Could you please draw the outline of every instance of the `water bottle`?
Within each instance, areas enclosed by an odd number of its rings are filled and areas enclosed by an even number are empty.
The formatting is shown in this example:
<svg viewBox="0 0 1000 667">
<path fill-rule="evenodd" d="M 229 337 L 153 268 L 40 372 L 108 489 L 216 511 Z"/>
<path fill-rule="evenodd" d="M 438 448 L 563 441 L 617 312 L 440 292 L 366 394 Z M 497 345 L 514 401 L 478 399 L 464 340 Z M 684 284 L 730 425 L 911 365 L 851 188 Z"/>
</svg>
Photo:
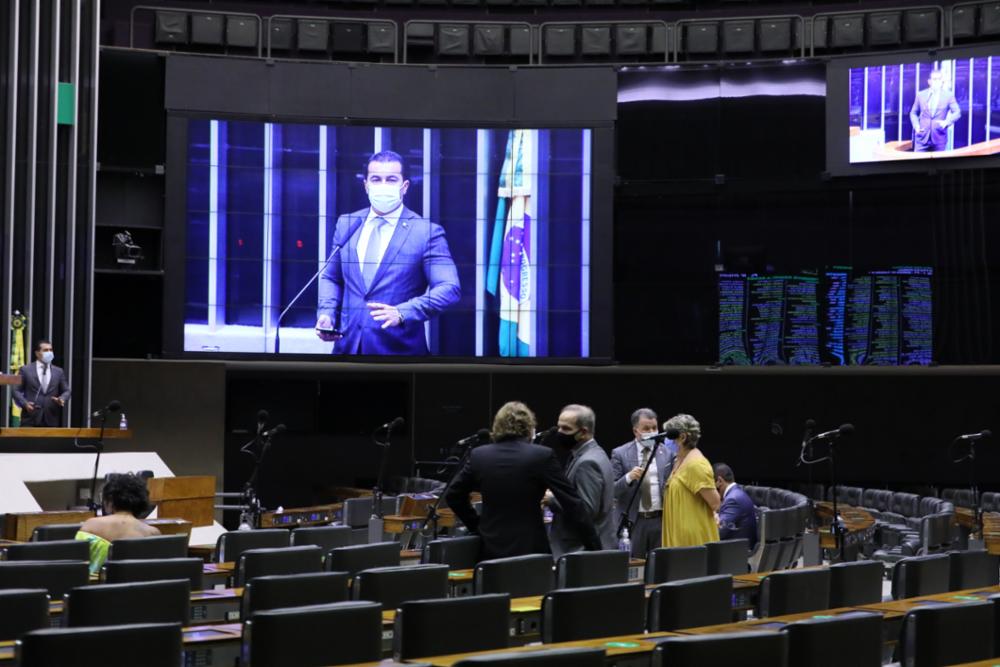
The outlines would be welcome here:
<svg viewBox="0 0 1000 667">
<path fill-rule="evenodd" d="M 122 411 L 119 426 L 120 430 L 128 430 L 128 424 L 126 416 Z"/>
<path fill-rule="evenodd" d="M 619 541 L 618 549 L 627 553 L 631 553 L 631 541 L 629 535 L 628 528 L 622 530 L 622 535 Z"/>
</svg>

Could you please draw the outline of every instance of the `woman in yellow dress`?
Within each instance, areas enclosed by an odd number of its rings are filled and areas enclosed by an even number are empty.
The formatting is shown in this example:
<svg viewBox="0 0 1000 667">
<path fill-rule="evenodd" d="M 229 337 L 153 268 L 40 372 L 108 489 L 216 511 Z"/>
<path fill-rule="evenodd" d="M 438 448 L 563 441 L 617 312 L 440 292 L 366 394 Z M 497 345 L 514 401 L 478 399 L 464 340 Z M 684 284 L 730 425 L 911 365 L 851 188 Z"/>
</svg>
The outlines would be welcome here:
<svg viewBox="0 0 1000 667">
<path fill-rule="evenodd" d="M 678 451 L 664 494 L 662 543 L 664 547 L 697 546 L 720 539 L 715 513 L 722 503 L 716 488 L 712 465 L 698 448 L 701 432 L 699 421 L 690 415 L 678 414 L 664 424 L 664 430 L 675 429 L 681 433 L 676 440 Z"/>
</svg>

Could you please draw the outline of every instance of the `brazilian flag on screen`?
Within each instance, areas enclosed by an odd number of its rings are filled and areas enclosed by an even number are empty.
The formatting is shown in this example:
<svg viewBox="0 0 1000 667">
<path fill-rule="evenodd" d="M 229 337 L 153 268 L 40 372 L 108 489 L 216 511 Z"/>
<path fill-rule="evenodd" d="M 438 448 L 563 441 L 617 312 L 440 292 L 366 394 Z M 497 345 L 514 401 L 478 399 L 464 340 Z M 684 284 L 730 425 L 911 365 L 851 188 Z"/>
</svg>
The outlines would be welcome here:
<svg viewBox="0 0 1000 667">
<path fill-rule="evenodd" d="M 11 373 L 17 373 L 26 362 L 26 355 L 24 335 L 26 330 L 27 316 L 18 311 L 14 311 L 11 318 L 11 334 L 10 369 Z M 20 427 L 22 409 L 11 399 L 11 418 L 10 423 L 11 427 Z"/>
<path fill-rule="evenodd" d="M 498 195 L 496 216 L 491 241 L 488 270 L 486 280 L 487 291 L 499 300 L 500 325 L 498 334 L 499 354 L 504 357 L 532 357 L 532 317 L 531 288 L 534 281 L 531 244 L 532 224 L 532 193 L 531 180 L 525 170 L 533 164 L 537 135 L 537 130 L 511 130 L 508 135 L 504 162 L 498 180 Z"/>
</svg>

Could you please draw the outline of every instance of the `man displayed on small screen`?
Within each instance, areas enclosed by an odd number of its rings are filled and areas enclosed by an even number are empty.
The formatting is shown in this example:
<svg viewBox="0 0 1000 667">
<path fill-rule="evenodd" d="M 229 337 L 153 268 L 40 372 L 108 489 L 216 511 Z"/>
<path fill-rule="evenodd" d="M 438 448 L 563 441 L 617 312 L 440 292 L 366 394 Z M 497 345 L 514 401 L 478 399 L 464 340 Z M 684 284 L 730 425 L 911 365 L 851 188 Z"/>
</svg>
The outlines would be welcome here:
<svg viewBox="0 0 1000 667">
<path fill-rule="evenodd" d="M 953 91 L 944 87 L 942 70 L 934 68 L 927 79 L 928 87 L 917 93 L 910 111 L 910 118 L 914 131 L 913 152 L 942 151 L 948 149 L 948 130 L 962 115 Z"/>
<path fill-rule="evenodd" d="M 370 157 L 365 168 L 364 186 L 371 206 L 339 217 L 332 242 L 343 247 L 331 257 L 320 277 L 316 331 L 323 341 L 335 341 L 332 353 L 354 355 L 428 355 L 424 323 L 458 302 L 460 295 L 459 277 L 443 229 L 404 206 L 403 199 L 409 186 L 402 157 L 393 151 L 381 151 Z"/>
</svg>

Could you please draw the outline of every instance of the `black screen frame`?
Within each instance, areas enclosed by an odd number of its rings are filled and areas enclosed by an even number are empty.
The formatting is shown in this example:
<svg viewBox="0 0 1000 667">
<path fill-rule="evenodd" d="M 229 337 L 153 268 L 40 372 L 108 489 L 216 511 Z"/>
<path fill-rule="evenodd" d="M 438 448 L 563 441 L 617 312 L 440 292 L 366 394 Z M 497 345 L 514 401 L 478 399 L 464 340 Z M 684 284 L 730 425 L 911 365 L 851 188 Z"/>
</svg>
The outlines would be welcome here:
<svg viewBox="0 0 1000 667">
<path fill-rule="evenodd" d="M 163 343 L 166 358 L 186 359 L 294 361 L 463 363 L 467 364 L 594 365 L 613 363 L 613 208 L 617 98 L 617 74 L 612 67 L 538 68 L 439 68 L 419 66 L 375 66 L 355 68 L 342 63 L 280 62 L 277 69 L 266 61 L 180 56 L 168 56 L 166 72 L 167 151 L 165 168 L 164 289 Z M 185 289 L 188 120 L 198 117 L 255 121 L 420 127 L 521 129 L 587 129 L 591 131 L 590 357 L 485 357 L 329 355 L 286 353 L 234 353 L 185 351 L 183 342 Z M 432 86 L 434 91 L 423 99 L 441 99 L 440 104 L 394 105 L 395 98 L 370 95 L 371 105 L 358 107 L 357 91 L 381 90 L 383 85 Z M 304 89 L 319 73 L 340 85 L 293 107 L 287 91 Z M 500 87 L 502 95 L 471 97 L 467 87 L 476 80 Z M 234 77 L 249 81 L 246 87 L 233 86 Z M 498 112 L 496 105 L 498 98 L 504 103 Z M 566 76 L 577 80 L 569 86 Z"/>
<path fill-rule="evenodd" d="M 896 160 L 851 164 L 849 153 L 849 71 L 853 68 L 871 66 L 909 64 L 928 59 L 952 59 L 993 56 L 1000 57 L 1000 44 L 981 46 L 957 47 L 837 58 L 831 58 L 827 66 L 826 149 L 828 174 L 837 177 L 908 173 L 919 173 L 932 174 L 945 170 L 949 171 L 1000 167 L 1000 155 L 919 160 Z"/>
</svg>

